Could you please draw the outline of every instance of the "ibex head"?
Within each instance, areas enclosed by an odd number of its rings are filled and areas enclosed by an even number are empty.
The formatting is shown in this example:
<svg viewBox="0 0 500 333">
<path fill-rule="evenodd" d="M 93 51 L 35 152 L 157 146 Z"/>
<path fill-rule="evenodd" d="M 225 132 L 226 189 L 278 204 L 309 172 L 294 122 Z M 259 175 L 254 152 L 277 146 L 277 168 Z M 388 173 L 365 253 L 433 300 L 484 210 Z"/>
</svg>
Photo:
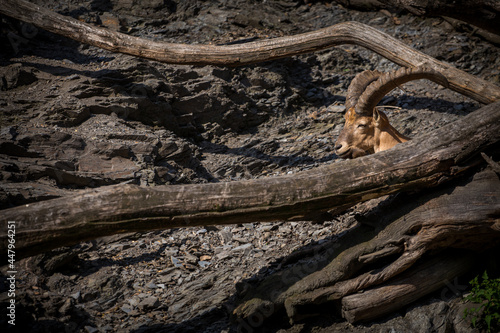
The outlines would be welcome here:
<svg viewBox="0 0 500 333">
<path fill-rule="evenodd" d="M 393 72 L 383 73 L 376 71 L 364 71 L 355 77 L 349 86 L 346 99 L 346 110 L 344 127 L 335 144 L 336 154 L 342 158 L 354 158 L 389 149 L 398 143 L 410 140 L 397 131 L 394 127 L 390 125 L 387 116 L 375 107 L 385 95 L 398 86 L 410 81 L 421 79 L 428 79 L 446 87 L 448 86 L 448 81 L 443 75 L 431 69 L 423 67 L 403 68 Z"/>
</svg>

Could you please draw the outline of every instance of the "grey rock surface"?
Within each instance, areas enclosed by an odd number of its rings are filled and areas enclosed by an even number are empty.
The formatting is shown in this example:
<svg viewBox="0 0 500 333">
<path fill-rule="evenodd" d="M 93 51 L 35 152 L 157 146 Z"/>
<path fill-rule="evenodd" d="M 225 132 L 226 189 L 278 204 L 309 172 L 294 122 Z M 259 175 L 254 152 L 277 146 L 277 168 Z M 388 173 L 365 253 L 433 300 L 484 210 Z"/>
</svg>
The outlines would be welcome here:
<svg viewBox="0 0 500 333">
<path fill-rule="evenodd" d="M 129 182 L 145 186 L 205 183 L 272 177 L 296 172 L 339 161 L 332 146 L 342 127 L 345 95 L 352 77 L 365 69 L 392 70 L 397 66 L 361 47 L 345 45 L 320 52 L 238 68 L 162 64 L 82 45 L 38 29 L 25 37 L 26 43 L 11 45 L 3 31 L 1 37 L 8 47 L 0 50 L 0 209 L 68 195 L 81 189 Z M 470 326 L 462 318 L 460 294 L 443 300 L 441 291 L 381 321 L 353 326 L 336 317 L 329 308 L 321 317 L 293 325 L 278 317 L 277 324 L 245 325 L 230 318 L 237 300 L 261 279 L 301 260 L 316 260 L 325 244 L 332 246 L 356 224 L 355 208 L 329 222 L 255 223 L 240 225 L 185 228 L 108 237 L 23 260 L 17 282 L 17 321 L 32 332 L 229 332 L 246 330 L 276 332 L 470 332 Z M 497 84 L 500 80 L 499 48 L 468 32 L 456 31 L 440 18 L 424 19 L 395 12 L 401 24 L 396 24 L 385 13 L 348 10 L 331 2 L 273 1 L 75 1 L 38 1 L 33 2 L 70 16 L 136 36 L 180 43 L 230 43 L 295 34 L 350 20 L 365 22 L 436 58 Z M 385 109 L 394 126 L 410 137 L 417 137 L 480 108 L 479 103 L 427 82 L 417 81 L 392 92 L 382 103 L 391 107 Z M 2 17 L 4 31 L 23 36 L 22 24 Z M 296 255 L 302 251 L 314 254 L 309 256 Z M 7 299 L 1 296 L 2 310 Z"/>
</svg>

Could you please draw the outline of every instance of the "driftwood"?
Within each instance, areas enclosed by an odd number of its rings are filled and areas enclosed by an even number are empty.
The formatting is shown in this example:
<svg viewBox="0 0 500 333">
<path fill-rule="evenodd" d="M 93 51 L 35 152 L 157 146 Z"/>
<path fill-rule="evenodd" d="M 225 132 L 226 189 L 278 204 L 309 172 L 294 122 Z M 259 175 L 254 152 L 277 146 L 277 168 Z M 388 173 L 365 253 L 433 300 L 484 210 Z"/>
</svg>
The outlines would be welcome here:
<svg viewBox="0 0 500 333">
<path fill-rule="evenodd" d="M 419 138 L 384 152 L 287 176 L 247 181 L 193 185 L 142 187 L 134 185 L 117 185 L 85 191 L 74 196 L 44 201 L 4 210 L 1 219 L 4 224 L 10 220 L 17 221 L 16 247 L 19 256 L 36 254 L 53 248 L 115 233 L 198 225 L 237 223 L 248 221 L 265 221 L 285 219 L 310 219 L 329 209 L 333 215 L 359 202 L 396 192 L 434 186 L 446 179 L 456 176 L 468 168 L 467 163 L 480 151 L 500 140 L 500 101 L 484 107 L 457 121 Z M 5 253 L 7 248 L 7 234 L 0 236 L 0 253 Z"/>
<path fill-rule="evenodd" d="M 269 277 L 244 298 L 235 313 L 239 320 L 250 326 L 284 308 L 291 319 L 296 320 L 307 314 L 308 306 L 332 302 L 338 305 L 343 316 L 352 322 L 371 319 L 393 310 L 395 303 L 400 307 L 441 286 L 446 279 L 461 273 L 470 266 L 470 257 L 451 252 L 432 259 L 432 254 L 448 249 L 483 250 L 498 244 L 500 228 L 500 182 L 497 175 L 490 171 L 479 173 L 472 179 L 442 187 L 447 180 L 459 178 L 485 161 L 478 154 L 489 147 L 498 146 L 500 135 L 500 101 L 500 88 L 412 49 L 389 36 L 363 24 L 348 22 L 317 31 L 294 36 L 233 45 L 188 45 L 149 41 L 83 23 L 54 13 L 25 1 L 0 0 L 0 13 L 25 21 L 52 32 L 106 49 L 164 62 L 190 64 L 209 64 L 235 66 L 280 58 L 347 43 L 363 46 L 403 66 L 414 67 L 424 64 L 445 75 L 452 89 L 488 105 L 456 122 L 384 152 L 283 177 L 240 182 L 146 188 L 132 185 L 120 185 L 79 192 L 74 196 L 35 203 L 2 211 L 1 222 L 16 221 L 16 258 L 32 255 L 57 247 L 116 233 L 185 226 L 278 220 L 321 219 L 336 214 L 357 203 L 389 194 L 439 186 L 437 190 L 425 195 L 408 196 L 400 202 L 392 196 L 386 200 L 400 208 L 395 212 L 381 204 L 383 213 L 372 219 L 372 226 L 362 226 L 348 234 L 340 243 L 327 250 L 326 261 L 308 266 L 295 266 Z M 8 237 L 4 227 L 0 239 L 0 253 L 6 254 L 8 246 Z M 428 281 L 417 290 L 414 285 L 423 275 Z M 447 272 L 433 277 L 426 273 L 440 268 Z M 380 294 L 391 297 L 381 299 Z"/>
<path fill-rule="evenodd" d="M 350 322 L 368 321 L 389 313 L 400 310 L 403 306 L 413 302 L 425 295 L 442 288 L 456 277 L 462 275 L 474 267 L 475 259 L 471 253 L 459 251 L 433 256 L 409 269 L 395 278 L 380 286 L 356 293 L 351 294 L 342 298 L 342 316 Z"/>
<path fill-rule="evenodd" d="M 396 288 L 383 289 L 377 288 L 357 294 L 355 293 L 386 281 L 394 286 L 417 282 L 415 274 L 436 269 L 441 266 L 441 262 L 434 262 L 432 267 L 424 261 L 424 265 L 403 276 L 397 275 L 413 265 L 427 253 L 443 249 L 456 248 L 483 251 L 498 244 L 500 240 L 500 182 L 496 174 L 491 171 L 477 174 L 472 181 L 464 186 L 455 185 L 429 195 L 416 198 L 418 205 L 411 210 L 415 203 L 406 204 L 402 209 L 397 209 L 395 214 L 411 209 L 410 212 L 396 218 L 394 213 L 380 218 L 380 228 L 370 242 L 351 247 L 330 262 L 326 268 L 309 276 L 290 288 L 288 297 L 285 302 L 290 318 L 296 316 L 296 307 L 301 304 L 342 299 L 344 317 L 353 321 L 371 319 L 394 310 L 392 302 L 397 299 L 400 307 L 442 286 L 445 279 L 451 276 L 446 274 L 433 275 L 428 274 L 418 291 Z M 464 273 L 470 265 L 470 257 L 453 259 L 453 265 L 448 265 L 447 269 L 456 271 L 451 277 Z M 354 272 L 361 271 L 368 265 L 372 266 L 371 271 L 356 276 Z M 384 257 L 398 254 L 388 265 L 384 264 Z M 385 298 L 374 301 L 381 292 L 385 293 Z M 376 262 L 383 263 L 377 268 L 373 267 Z M 398 276 L 395 281 L 389 281 L 393 276 Z M 349 298 L 341 299 L 347 295 L 353 295 Z M 322 286 L 326 282 L 332 286 Z M 390 220 L 389 225 L 383 219 Z"/>
<path fill-rule="evenodd" d="M 365 47 L 404 67 L 415 67 L 425 65 L 445 75 L 450 84 L 449 88 L 485 104 L 487 104 L 500 99 L 500 89 L 494 85 L 464 72 L 413 49 L 388 35 L 366 25 L 356 22 L 346 22 L 315 31 L 297 35 L 232 45 L 195 45 L 160 42 L 140 38 L 98 27 L 53 12 L 23 0 L 0 0 L 0 13 L 33 24 L 38 27 L 63 36 L 108 50 L 168 63 L 209 65 L 237 66 L 266 61 L 319 50 L 342 44 L 353 44 Z"/>
<path fill-rule="evenodd" d="M 311 315 L 311 307 L 330 302 L 341 305 L 343 317 L 353 322 L 372 319 L 391 312 L 445 285 L 447 281 L 471 268 L 471 259 L 468 253 L 452 252 L 433 259 L 428 253 L 436 253 L 445 249 L 465 249 L 475 251 L 485 251 L 500 243 L 500 181 L 498 175 L 490 170 L 475 175 L 473 180 L 447 186 L 426 195 L 416 195 L 393 198 L 382 204 L 382 211 L 373 212 L 364 217 L 364 223 L 370 222 L 354 230 L 335 243 L 328 249 L 324 259 L 312 258 L 317 262 L 311 270 L 311 263 L 299 264 L 269 277 L 250 290 L 233 313 L 248 326 L 257 319 L 261 321 L 284 308 L 291 319 L 295 321 Z"/>
</svg>

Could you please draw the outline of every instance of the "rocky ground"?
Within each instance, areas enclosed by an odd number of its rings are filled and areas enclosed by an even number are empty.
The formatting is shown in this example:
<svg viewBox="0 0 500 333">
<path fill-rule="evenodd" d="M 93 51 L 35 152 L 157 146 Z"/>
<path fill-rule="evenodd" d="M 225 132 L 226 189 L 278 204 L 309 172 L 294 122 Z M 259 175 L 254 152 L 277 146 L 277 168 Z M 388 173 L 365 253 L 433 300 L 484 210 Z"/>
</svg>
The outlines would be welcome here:
<svg viewBox="0 0 500 333">
<path fill-rule="evenodd" d="M 398 67 L 370 51 L 354 46 L 342 46 L 320 52 L 240 68 L 202 67 L 162 64 L 89 47 L 2 17 L 0 68 L 0 209 L 66 195 L 80 189 L 129 182 L 145 186 L 230 181 L 288 174 L 338 161 L 332 145 L 342 126 L 346 90 L 354 75 L 365 69 L 391 70 Z M 452 282 L 449 287 L 379 322 L 353 326 L 327 313 L 300 324 L 290 325 L 286 320 L 262 324 L 231 321 L 230 314 L 247 285 L 298 261 L 311 260 L 356 226 L 356 208 L 328 222 L 260 223 L 226 226 L 198 227 L 112 236 L 21 261 L 17 284 L 17 321 L 28 332 L 229 332 L 236 331 L 323 332 L 339 331 L 370 332 L 431 332 L 470 331 L 462 317 L 460 298 L 466 279 Z M 468 31 L 457 31 L 442 18 L 424 19 L 402 13 L 351 11 L 329 2 L 273 1 L 80 1 L 35 1 L 57 12 L 144 38 L 187 43 L 229 43 L 301 33 L 349 20 L 365 22 L 426 53 L 492 82 L 500 83 L 499 48 Z M 410 137 L 423 135 L 480 107 L 478 103 L 428 82 L 413 82 L 382 100 L 392 124 Z M 2 293 L 2 310 L 9 299 Z M 2 292 L 7 288 L 4 274 Z"/>
</svg>

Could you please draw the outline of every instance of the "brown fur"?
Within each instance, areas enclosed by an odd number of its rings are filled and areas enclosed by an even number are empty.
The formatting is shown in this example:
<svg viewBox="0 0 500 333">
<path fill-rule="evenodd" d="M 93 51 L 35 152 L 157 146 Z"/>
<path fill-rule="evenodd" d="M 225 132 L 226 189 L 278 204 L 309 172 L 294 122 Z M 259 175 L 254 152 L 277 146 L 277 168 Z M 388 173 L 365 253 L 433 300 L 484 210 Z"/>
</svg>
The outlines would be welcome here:
<svg viewBox="0 0 500 333">
<path fill-rule="evenodd" d="M 371 117 L 357 114 L 352 107 L 345 113 L 345 123 L 344 128 L 340 134 L 335 144 L 337 155 L 342 158 L 355 158 L 366 155 L 389 149 L 399 143 L 408 141 L 410 139 L 400 133 L 390 124 L 386 115 L 375 108 Z"/>
<path fill-rule="evenodd" d="M 389 149 L 399 143 L 405 142 L 410 139 L 397 131 L 389 122 L 387 116 L 376 108 L 377 103 L 390 91 L 400 85 L 413 80 L 427 79 L 447 87 L 449 82 L 443 75 L 429 68 L 423 67 L 401 68 L 393 72 L 383 73 L 376 71 L 365 71 L 357 75 L 350 84 L 346 98 L 346 104 L 345 125 L 335 144 L 336 154 L 342 158 L 354 158 Z"/>
</svg>

